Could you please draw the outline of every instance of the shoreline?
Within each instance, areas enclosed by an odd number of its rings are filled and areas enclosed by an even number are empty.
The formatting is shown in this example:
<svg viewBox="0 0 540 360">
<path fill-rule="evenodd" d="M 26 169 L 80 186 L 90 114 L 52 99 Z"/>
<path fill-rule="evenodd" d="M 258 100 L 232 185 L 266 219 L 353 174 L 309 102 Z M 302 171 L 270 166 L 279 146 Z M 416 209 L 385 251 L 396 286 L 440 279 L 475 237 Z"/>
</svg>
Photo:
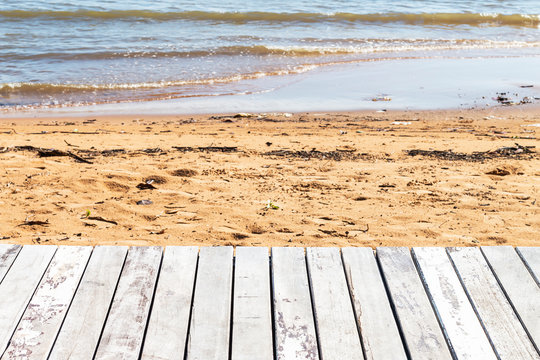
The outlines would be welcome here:
<svg viewBox="0 0 540 360">
<path fill-rule="evenodd" d="M 86 115 L 57 118 L 0 118 L 0 159 L 4 165 L 1 190 L 0 243 L 178 245 L 319 246 L 419 246 L 538 245 L 540 224 L 540 171 L 539 146 L 540 118 L 537 105 L 469 110 L 322 112 L 241 116 L 236 114 L 111 116 Z M 41 157 L 29 147 L 54 149 L 75 154 L 93 163 L 84 164 L 69 156 Z M 515 142 L 521 147 L 506 153 L 498 149 L 515 147 Z M 152 200 L 151 205 L 136 205 L 139 200 Z"/>
<path fill-rule="evenodd" d="M 201 114 L 255 112 L 339 112 L 383 110 L 406 111 L 449 109 L 486 109 L 499 104 L 498 99 L 502 93 L 511 102 L 529 102 L 535 105 L 540 105 L 540 76 L 527 70 L 540 67 L 540 56 L 528 54 L 517 57 L 489 57 L 395 59 L 388 61 L 379 61 L 338 64 L 320 67 L 304 73 L 264 77 L 223 84 L 208 84 L 192 93 L 192 97 L 183 97 L 186 90 L 178 89 L 177 99 L 105 103 L 93 105 L 80 105 L 22 110 L 0 110 L 0 117 L 13 118 L 20 116 L 67 116 L 136 115 Z M 5 97 L 6 105 L 11 100 Z"/>
<path fill-rule="evenodd" d="M 540 102 L 510 105 L 493 105 L 480 108 L 469 108 L 465 109 L 453 107 L 436 109 L 373 109 L 339 110 L 293 111 L 281 111 L 277 110 L 271 111 L 238 112 L 170 113 L 125 113 L 121 114 L 102 112 L 91 112 L 83 113 L 66 111 L 65 113 L 46 113 L 27 111 L 12 111 L 13 117 L 0 117 L 0 125 L 11 122 L 11 124 L 33 124 L 37 121 L 57 120 L 73 122 L 83 122 L 89 119 L 96 119 L 111 124 L 118 124 L 136 119 L 171 121 L 178 119 L 207 119 L 213 117 L 244 117 L 253 119 L 276 116 L 285 120 L 300 116 L 313 116 L 317 115 L 334 116 L 346 115 L 351 116 L 384 116 L 395 118 L 416 114 L 439 117 L 444 115 L 452 117 L 462 113 L 474 116 L 479 116 L 487 114 L 496 114 L 502 116 L 511 116 L 515 114 L 525 114 L 533 116 L 540 112 Z M 238 116 L 243 114 L 249 116 Z"/>
</svg>

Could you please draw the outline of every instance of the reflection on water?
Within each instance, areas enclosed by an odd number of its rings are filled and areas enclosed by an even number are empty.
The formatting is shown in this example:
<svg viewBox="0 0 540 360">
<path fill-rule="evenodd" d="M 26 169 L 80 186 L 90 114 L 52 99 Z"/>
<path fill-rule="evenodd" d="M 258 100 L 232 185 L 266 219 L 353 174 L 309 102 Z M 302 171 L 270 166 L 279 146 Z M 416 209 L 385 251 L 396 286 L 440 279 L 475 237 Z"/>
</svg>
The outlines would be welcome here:
<svg viewBox="0 0 540 360">
<path fill-rule="evenodd" d="M 149 100 L 156 100 L 267 92 L 274 89 L 274 80 L 259 81 L 268 78 L 285 77 L 309 73 L 319 68 L 345 64 L 402 59 L 474 57 L 540 56 L 540 3 L 536 0 L 514 1 L 500 0 L 418 1 L 414 0 L 350 2 L 313 0 L 229 2 L 211 1 L 200 2 L 167 0 L 158 2 L 145 0 L 71 1 L 49 1 L 3 0 L 0 7 L 0 106 L 6 108 L 25 106 L 62 106 Z"/>
</svg>

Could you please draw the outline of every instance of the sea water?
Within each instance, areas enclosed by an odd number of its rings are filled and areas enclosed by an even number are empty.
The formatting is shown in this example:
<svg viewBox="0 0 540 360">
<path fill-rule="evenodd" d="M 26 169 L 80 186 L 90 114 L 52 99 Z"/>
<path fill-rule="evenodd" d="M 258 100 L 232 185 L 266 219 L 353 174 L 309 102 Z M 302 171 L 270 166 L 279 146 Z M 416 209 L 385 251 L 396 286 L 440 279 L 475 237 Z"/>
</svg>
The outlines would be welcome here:
<svg viewBox="0 0 540 360">
<path fill-rule="evenodd" d="M 0 109 L 9 110 L 78 107 L 96 104 L 117 104 L 116 109 L 132 108 L 130 104 L 143 102 L 146 108 L 175 108 L 183 112 L 226 111 L 246 108 L 296 110 L 353 109 L 377 100 L 393 100 L 394 106 L 413 105 L 421 97 L 428 99 L 453 92 L 455 103 L 436 102 L 440 106 L 470 104 L 492 95 L 497 86 L 533 86 L 537 91 L 540 74 L 540 0 L 397 0 L 343 1 L 299 0 L 205 1 L 141 0 L 119 1 L 1 0 L 0 5 Z M 469 69 L 462 74 L 462 83 L 454 83 L 460 75 L 460 69 Z M 431 95 L 420 92 L 434 84 Z M 415 107 L 429 107 L 430 102 L 425 100 Z M 468 94 L 463 85 L 477 89 Z M 491 84 L 489 79 L 499 79 L 503 82 Z M 385 87 L 379 84 L 400 84 Z"/>
</svg>

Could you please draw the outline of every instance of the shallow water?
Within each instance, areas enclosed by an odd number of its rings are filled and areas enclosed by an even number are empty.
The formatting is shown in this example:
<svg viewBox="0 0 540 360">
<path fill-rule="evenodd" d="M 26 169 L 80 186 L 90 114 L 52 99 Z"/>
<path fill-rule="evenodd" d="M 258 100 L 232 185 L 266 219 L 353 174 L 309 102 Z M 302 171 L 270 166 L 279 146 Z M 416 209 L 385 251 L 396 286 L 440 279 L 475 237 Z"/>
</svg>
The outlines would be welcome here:
<svg viewBox="0 0 540 360">
<path fill-rule="evenodd" d="M 219 2 L 166 1 L 152 2 L 147 0 L 119 1 L 24 1 L 4 0 L 0 5 L 0 106 L 8 109 L 112 103 L 147 100 L 184 99 L 234 95 L 251 96 L 272 93 L 301 74 L 302 79 L 321 73 L 321 68 L 337 69 L 345 65 L 415 59 L 506 58 L 510 67 L 520 57 L 534 58 L 540 56 L 540 4 L 537 0 L 425 1 L 416 0 L 347 2 L 343 1 L 252 1 L 248 3 L 237 1 Z"/>
</svg>

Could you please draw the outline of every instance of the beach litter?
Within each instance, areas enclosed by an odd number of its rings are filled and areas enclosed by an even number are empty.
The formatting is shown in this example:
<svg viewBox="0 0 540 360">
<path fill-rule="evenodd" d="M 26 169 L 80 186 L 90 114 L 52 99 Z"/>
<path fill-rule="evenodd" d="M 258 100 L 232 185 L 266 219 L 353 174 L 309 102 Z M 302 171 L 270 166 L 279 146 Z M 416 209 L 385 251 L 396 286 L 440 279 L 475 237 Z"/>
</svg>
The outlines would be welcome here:
<svg viewBox="0 0 540 360">
<path fill-rule="evenodd" d="M 377 97 L 370 99 L 374 102 L 383 101 L 391 101 L 392 99 L 390 97 L 386 96 L 377 96 Z"/>
<path fill-rule="evenodd" d="M 267 200 L 266 207 L 264 208 L 268 209 L 272 209 L 276 210 L 279 209 L 279 206 L 278 206 L 270 200 Z"/>
<path fill-rule="evenodd" d="M 252 117 L 256 116 L 256 115 L 248 113 L 238 113 L 234 115 L 233 118 L 243 118 Z"/>
<path fill-rule="evenodd" d="M 136 187 L 141 190 L 152 190 L 157 188 L 151 184 L 155 181 L 150 179 L 145 182 L 141 183 L 139 183 Z"/>
<path fill-rule="evenodd" d="M 519 95 L 517 94 L 510 94 L 506 92 L 501 92 L 503 93 L 499 93 L 495 94 L 498 95 L 492 99 L 496 101 L 500 104 L 507 106 L 520 105 L 532 103 L 535 98 L 530 97 L 526 96 L 519 100 Z M 515 99 L 511 98 L 511 96 L 515 97 Z"/>
<path fill-rule="evenodd" d="M 411 122 L 409 121 L 395 121 L 390 124 L 392 125 L 411 125 Z"/>
<path fill-rule="evenodd" d="M 135 203 L 138 205 L 150 205 L 154 203 L 150 200 L 146 199 L 142 200 L 140 200 Z"/>
</svg>

